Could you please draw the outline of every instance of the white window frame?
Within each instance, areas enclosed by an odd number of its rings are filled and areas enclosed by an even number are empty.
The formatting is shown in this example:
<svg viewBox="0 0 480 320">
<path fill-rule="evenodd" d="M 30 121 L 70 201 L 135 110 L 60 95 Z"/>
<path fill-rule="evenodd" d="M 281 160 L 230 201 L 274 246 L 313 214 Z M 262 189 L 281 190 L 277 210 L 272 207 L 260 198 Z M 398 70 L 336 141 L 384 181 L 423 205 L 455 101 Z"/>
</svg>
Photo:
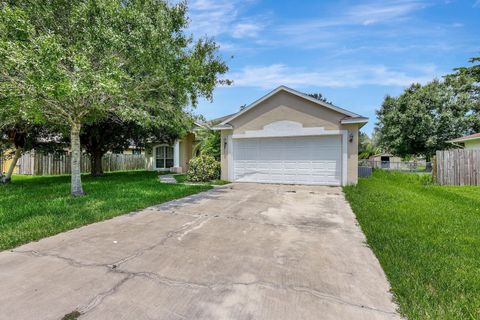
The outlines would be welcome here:
<svg viewBox="0 0 480 320">
<path fill-rule="evenodd" d="M 175 167 L 175 147 L 168 144 L 159 144 L 161 145 L 156 145 L 153 149 L 153 165 L 155 169 L 155 170 L 164 171 L 168 171 Z M 164 152 L 164 159 L 163 157 L 164 163 L 164 167 L 157 167 L 157 149 L 160 148 L 166 148 L 164 147 L 168 147 L 173 149 L 172 156 L 172 158 L 167 158 L 167 152 Z M 167 159 L 173 161 L 171 167 L 165 167 L 166 165 Z"/>
</svg>

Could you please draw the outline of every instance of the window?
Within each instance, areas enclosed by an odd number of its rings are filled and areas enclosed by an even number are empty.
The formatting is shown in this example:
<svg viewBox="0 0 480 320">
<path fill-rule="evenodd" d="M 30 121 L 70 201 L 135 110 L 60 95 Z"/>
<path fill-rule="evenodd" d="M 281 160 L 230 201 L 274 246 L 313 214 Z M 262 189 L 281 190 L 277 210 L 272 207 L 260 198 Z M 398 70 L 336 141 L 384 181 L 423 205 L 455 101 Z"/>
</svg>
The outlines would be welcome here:
<svg viewBox="0 0 480 320">
<path fill-rule="evenodd" d="M 172 168 L 174 165 L 174 154 L 173 147 L 169 146 L 160 146 L 155 148 L 156 152 L 155 153 L 155 160 L 156 168 L 159 169 L 165 169 Z"/>
</svg>

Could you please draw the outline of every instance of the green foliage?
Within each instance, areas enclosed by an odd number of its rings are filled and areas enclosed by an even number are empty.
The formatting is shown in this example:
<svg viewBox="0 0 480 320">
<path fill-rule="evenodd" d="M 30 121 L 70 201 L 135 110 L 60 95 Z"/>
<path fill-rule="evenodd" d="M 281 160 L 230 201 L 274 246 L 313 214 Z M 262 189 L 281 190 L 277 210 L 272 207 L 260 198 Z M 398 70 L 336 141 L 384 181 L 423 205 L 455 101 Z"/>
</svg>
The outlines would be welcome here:
<svg viewBox="0 0 480 320">
<path fill-rule="evenodd" d="M 388 172 L 376 170 L 371 177 L 360 180 L 357 186 L 347 186 L 344 190 L 370 246 L 379 260 L 389 280 L 396 300 L 399 304 L 401 313 L 408 319 L 480 319 L 480 279 L 478 271 L 480 267 L 480 229 L 478 224 L 480 212 L 480 186 L 453 187 L 425 184 L 428 175 Z"/>
<path fill-rule="evenodd" d="M 83 176 L 85 187 L 89 190 L 88 197 L 75 198 L 68 196 L 69 184 L 69 176 L 13 176 L 13 182 L 10 186 L 0 185 L 0 250 L 4 250 L 18 246 L 18 245 L 50 236 L 85 225 L 104 220 L 139 209 L 180 198 L 209 189 L 209 186 L 197 186 L 164 184 L 160 183 L 156 172 L 138 171 L 107 173 L 103 176 L 95 179 L 89 176 Z M 129 197 L 124 196 L 128 191 Z"/>
<path fill-rule="evenodd" d="M 210 156 L 214 158 L 218 161 L 220 161 L 221 153 L 221 136 L 220 131 L 216 131 L 209 128 L 202 128 L 195 133 L 200 141 L 200 154 Z"/>
<path fill-rule="evenodd" d="M 366 133 L 362 132 L 359 132 L 359 138 L 358 151 L 359 159 L 368 159 L 370 156 L 381 153 L 382 149 L 376 146 L 375 146 L 373 141 L 369 137 Z"/>
<path fill-rule="evenodd" d="M 213 40 L 206 38 L 195 40 L 184 33 L 188 25 L 187 8 L 184 2 L 172 5 L 163 0 L 105 0 L 89 1 L 50 0 L 42 1 L 18 0 L 0 3 L 0 108 L 8 107 L 12 114 L 22 114 L 26 120 L 36 123 L 44 123 L 67 127 L 73 134 L 71 148 L 76 159 L 79 153 L 77 139 L 81 126 L 95 122 L 112 112 L 125 121 L 132 121 L 151 129 L 165 129 L 171 135 L 181 136 L 191 125 L 189 106 L 195 106 L 200 96 L 211 100 L 213 90 L 217 84 L 231 82 L 217 78 L 227 71 L 227 66 L 218 55 L 218 46 Z M 72 162 L 72 170 L 80 182 L 78 163 Z"/>
<path fill-rule="evenodd" d="M 332 102 L 327 99 L 322 93 L 311 93 L 307 94 L 307 95 L 317 100 L 330 104 L 332 104 Z"/>
<path fill-rule="evenodd" d="M 216 180 L 220 178 L 220 173 L 221 169 L 220 162 L 214 159 L 214 157 L 206 155 L 201 155 L 198 157 L 194 158 L 189 161 L 189 168 L 187 174 L 187 180 L 193 182 L 208 182 L 212 180 Z"/>
<path fill-rule="evenodd" d="M 476 106 L 475 97 L 468 93 L 462 91 L 452 82 L 434 80 L 426 85 L 414 84 L 409 87 L 398 97 L 387 96 L 377 114 L 376 133 L 379 137 L 380 147 L 402 157 L 410 155 L 424 155 L 428 159 L 438 150 L 453 147 L 446 141 L 476 131 L 480 115 L 479 110 Z"/>
</svg>

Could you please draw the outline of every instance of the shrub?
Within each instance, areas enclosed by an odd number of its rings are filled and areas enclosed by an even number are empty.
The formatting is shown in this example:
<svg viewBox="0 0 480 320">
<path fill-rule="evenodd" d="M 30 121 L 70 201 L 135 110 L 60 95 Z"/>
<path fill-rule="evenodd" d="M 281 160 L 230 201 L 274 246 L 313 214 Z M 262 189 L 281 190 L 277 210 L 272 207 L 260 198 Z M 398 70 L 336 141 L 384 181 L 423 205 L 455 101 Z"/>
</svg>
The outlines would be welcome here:
<svg viewBox="0 0 480 320">
<path fill-rule="evenodd" d="M 220 162 L 214 159 L 214 157 L 206 155 L 201 155 L 201 156 L 194 158 L 189 161 L 189 168 L 187 174 L 187 180 L 193 182 L 208 182 L 212 180 L 220 179 Z"/>
<path fill-rule="evenodd" d="M 435 184 L 434 183 L 433 175 L 431 174 L 426 173 L 424 174 L 420 174 L 420 178 L 419 179 L 421 184 L 425 186 L 431 185 Z"/>
</svg>

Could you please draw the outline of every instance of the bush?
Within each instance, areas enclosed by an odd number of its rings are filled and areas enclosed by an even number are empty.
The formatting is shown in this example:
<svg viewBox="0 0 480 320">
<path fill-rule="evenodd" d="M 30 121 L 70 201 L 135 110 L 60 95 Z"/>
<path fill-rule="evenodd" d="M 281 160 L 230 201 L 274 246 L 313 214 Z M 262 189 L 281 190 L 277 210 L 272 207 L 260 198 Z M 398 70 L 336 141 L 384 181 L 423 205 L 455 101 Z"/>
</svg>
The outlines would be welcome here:
<svg viewBox="0 0 480 320">
<path fill-rule="evenodd" d="M 212 180 L 220 179 L 220 171 L 221 169 L 220 162 L 214 159 L 214 157 L 206 155 L 201 155 L 201 156 L 194 158 L 189 161 L 189 168 L 187 174 L 187 180 L 193 182 L 208 182 Z"/>
</svg>

